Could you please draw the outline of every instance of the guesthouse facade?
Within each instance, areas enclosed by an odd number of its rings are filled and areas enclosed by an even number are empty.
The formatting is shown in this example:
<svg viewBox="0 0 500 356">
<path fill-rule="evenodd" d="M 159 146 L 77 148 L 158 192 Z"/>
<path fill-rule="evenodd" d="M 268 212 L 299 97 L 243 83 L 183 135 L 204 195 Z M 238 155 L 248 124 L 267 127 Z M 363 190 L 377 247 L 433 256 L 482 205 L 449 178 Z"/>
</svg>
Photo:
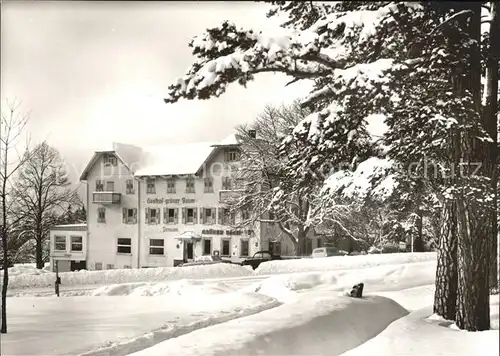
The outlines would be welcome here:
<svg viewBox="0 0 500 356">
<path fill-rule="evenodd" d="M 174 146 L 139 147 L 116 143 L 108 150 L 95 152 L 81 176 L 81 181 L 87 184 L 87 228 L 84 258 L 88 270 L 174 266 L 183 261 L 191 261 L 199 256 L 216 254 L 234 262 L 239 262 L 260 250 L 269 249 L 269 242 L 263 234 L 262 222 L 238 228 L 246 212 L 231 213 L 225 203 L 226 197 L 238 193 L 240 187 L 233 174 L 239 165 L 240 149 L 234 134 L 219 143 L 197 143 Z"/>
</svg>

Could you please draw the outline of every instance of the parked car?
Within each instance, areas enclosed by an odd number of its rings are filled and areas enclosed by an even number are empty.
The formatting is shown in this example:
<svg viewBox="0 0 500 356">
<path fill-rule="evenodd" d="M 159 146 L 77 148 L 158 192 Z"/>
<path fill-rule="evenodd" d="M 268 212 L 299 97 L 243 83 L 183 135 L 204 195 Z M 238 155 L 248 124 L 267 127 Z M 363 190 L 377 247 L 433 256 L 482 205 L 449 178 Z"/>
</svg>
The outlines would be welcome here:
<svg viewBox="0 0 500 356">
<path fill-rule="evenodd" d="M 344 256 L 348 255 L 348 252 L 332 247 L 320 247 L 322 248 L 317 248 L 313 250 L 312 254 L 312 258 L 318 258 L 334 256 Z"/>
<path fill-rule="evenodd" d="M 246 266 L 246 265 L 250 266 L 255 270 L 261 263 L 274 260 L 282 260 L 281 256 L 276 255 L 274 254 L 270 251 L 258 251 L 250 258 L 245 259 L 241 264 L 242 266 Z"/>
<path fill-rule="evenodd" d="M 233 263 L 229 260 L 225 260 L 220 257 L 221 256 L 215 255 L 207 255 L 205 256 L 200 256 L 195 259 L 195 261 L 189 262 L 180 263 L 177 267 L 197 266 L 200 265 L 208 265 L 222 263 Z"/>
</svg>

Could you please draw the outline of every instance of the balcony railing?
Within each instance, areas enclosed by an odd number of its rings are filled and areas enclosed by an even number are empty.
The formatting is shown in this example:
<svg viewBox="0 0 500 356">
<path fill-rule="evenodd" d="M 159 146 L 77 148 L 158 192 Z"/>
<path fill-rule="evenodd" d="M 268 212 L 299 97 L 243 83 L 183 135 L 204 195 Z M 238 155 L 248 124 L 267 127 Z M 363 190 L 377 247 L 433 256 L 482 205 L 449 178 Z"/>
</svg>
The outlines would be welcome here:
<svg viewBox="0 0 500 356">
<path fill-rule="evenodd" d="M 244 192 L 244 190 L 220 190 L 219 193 L 219 202 L 222 203 L 227 203 L 234 202 L 240 198 Z"/>
<path fill-rule="evenodd" d="M 93 195 L 93 203 L 106 204 L 120 204 L 121 202 L 121 193 L 107 192 L 94 192 Z"/>
</svg>

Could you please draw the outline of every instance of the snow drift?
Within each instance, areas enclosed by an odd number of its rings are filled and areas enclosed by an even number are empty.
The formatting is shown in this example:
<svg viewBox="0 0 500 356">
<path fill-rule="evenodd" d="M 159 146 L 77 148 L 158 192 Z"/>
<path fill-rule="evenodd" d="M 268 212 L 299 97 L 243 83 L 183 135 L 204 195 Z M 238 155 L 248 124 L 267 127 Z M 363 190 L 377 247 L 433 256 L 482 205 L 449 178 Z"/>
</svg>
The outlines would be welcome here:
<svg viewBox="0 0 500 356">
<path fill-rule="evenodd" d="M 63 285 L 78 285 L 111 284 L 150 281 L 159 281 L 189 279 L 200 279 L 250 276 L 253 272 L 246 268 L 232 264 L 215 264 L 213 265 L 205 265 L 185 267 L 172 267 L 156 268 L 134 269 L 120 269 L 96 271 L 83 271 L 59 273 Z M 22 274 L 16 275 L 9 279 L 9 288 L 14 289 L 44 287 L 52 287 L 55 280 L 55 273 L 51 272 L 46 272 L 38 275 L 28 274 Z"/>
<path fill-rule="evenodd" d="M 356 348 L 342 354 L 342 356 L 362 356 L 369 355 L 373 356 L 400 355 L 416 356 L 427 355 L 472 356 L 470 355 L 498 356 L 498 342 L 499 338 L 498 323 L 498 295 L 491 298 L 492 326 L 496 325 L 497 329 L 480 332 L 469 332 L 452 329 L 452 323 L 436 318 L 428 318 L 432 313 L 432 307 L 426 307 L 411 313 L 407 316 L 396 321 L 374 338 Z"/>
<path fill-rule="evenodd" d="M 266 262 L 262 264 L 255 270 L 255 274 L 260 275 L 266 275 L 301 272 L 316 271 L 326 271 L 335 269 L 362 268 L 385 265 L 411 263 L 415 262 L 436 261 L 437 257 L 436 252 L 429 252 L 427 253 L 405 253 L 383 254 L 364 255 L 352 256 L 339 256 L 322 258 L 308 259 L 298 259 Z"/>
<path fill-rule="evenodd" d="M 362 343 L 376 335 L 394 320 L 407 315 L 407 311 L 391 299 L 375 296 L 359 299 L 335 296 L 324 292 L 310 292 L 298 299 L 297 303 L 286 304 L 245 318 L 231 321 L 193 332 L 188 335 L 166 341 L 132 355 L 136 356 L 169 355 L 266 355 L 337 355 Z"/>
</svg>

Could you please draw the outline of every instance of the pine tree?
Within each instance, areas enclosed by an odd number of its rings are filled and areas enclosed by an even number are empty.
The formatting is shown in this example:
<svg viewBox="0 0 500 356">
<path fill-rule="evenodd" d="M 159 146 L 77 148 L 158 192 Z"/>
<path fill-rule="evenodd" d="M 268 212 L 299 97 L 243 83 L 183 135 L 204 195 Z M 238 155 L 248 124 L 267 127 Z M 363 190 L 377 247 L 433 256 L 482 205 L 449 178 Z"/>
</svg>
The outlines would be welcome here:
<svg viewBox="0 0 500 356">
<path fill-rule="evenodd" d="M 469 3 L 427 2 L 418 3 L 364 2 L 353 1 L 319 5 L 294 2 L 275 2 L 269 16 L 284 12 L 289 18 L 279 33 L 268 35 L 238 28 L 229 22 L 208 30 L 190 43 L 196 58 L 184 77 L 169 87 L 169 95 L 164 102 L 174 103 L 180 99 L 207 99 L 222 95 L 230 84 L 236 82 L 243 86 L 261 72 L 279 72 L 292 76 L 292 82 L 312 80 L 315 88 L 301 104 L 313 111 L 283 143 L 283 149 L 299 147 L 291 157 L 289 170 L 295 172 L 297 186 L 325 171 L 325 167 L 351 167 L 377 154 L 377 147 L 370 146 L 365 118 L 373 114 L 384 115 L 389 129 L 384 139 L 388 157 L 400 164 L 406 173 L 413 168 L 417 175 L 441 202 L 443 222 L 439 245 L 436 285 L 435 312 L 449 319 L 456 319 L 459 327 L 471 330 L 484 330 L 489 319 L 488 293 L 484 293 L 483 273 L 491 258 L 480 259 L 479 248 L 490 239 L 489 232 L 478 227 L 491 224 L 479 216 L 466 211 L 467 205 L 481 211 L 491 211 L 490 190 L 491 170 L 457 172 L 462 160 L 471 162 L 479 157 L 483 141 L 491 142 L 491 138 L 482 125 L 477 97 L 481 90 L 478 79 L 472 75 L 480 63 L 478 48 L 478 34 L 469 21 L 477 17 L 476 6 Z M 434 162 L 438 173 L 429 178 L 425 162 Z M 470 286 L 459 285 L 457 259 L 461 267 L 460 272 Z M 466 225 L 478 229 L 473 231 L 467 230 Z"/>
</svg>

